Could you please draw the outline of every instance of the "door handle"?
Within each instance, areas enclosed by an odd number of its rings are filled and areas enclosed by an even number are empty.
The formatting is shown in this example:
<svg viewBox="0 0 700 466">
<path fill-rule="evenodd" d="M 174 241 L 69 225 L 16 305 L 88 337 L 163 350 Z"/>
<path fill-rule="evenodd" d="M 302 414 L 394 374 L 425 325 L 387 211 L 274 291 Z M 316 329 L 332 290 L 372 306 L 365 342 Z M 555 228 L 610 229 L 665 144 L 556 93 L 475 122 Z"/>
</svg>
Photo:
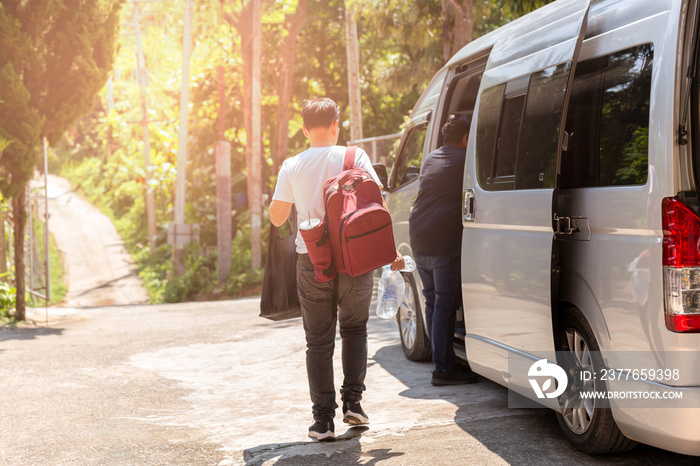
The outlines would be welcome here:
<svg viewBox="0 0 700 466">
<path fill-rule="evenodd" d="M 476 218 L 475 205 L 475 196 L 474 189 L 470 188 L 464 190 L 463 220 L 466 222 L 475 222 Z"/>
<path fill-rule="evenodd" d="M 591 232 L 589 219 L 581 216 L 559 217 L 555 212 L 554 217 L 554 229 L 555 237 L 559 239 L 565 239 L 583 241 L 590 241 L 591 237 Z"/>
</svg>

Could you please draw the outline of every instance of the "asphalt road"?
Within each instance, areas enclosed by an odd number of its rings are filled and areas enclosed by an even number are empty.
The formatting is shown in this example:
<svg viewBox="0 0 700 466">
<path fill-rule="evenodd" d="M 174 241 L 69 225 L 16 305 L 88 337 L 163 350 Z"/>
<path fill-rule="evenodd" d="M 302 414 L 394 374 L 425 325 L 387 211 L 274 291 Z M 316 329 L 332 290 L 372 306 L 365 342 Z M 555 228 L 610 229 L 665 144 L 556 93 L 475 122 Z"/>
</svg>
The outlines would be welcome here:
<svg viewBox="0 0 700 466">
<path fill-rule="evenodd" d="M 371 317 L 367 391 L 363 405 L 371 419 L 370 429 L 361 433 L 349 430 L 336 415 L 336 434 L 346 439 L 330 443 L 314 443 L 306 436 L 311 420 L 304 364 L 304 338 L 299 319 L 276 324 L 258 317 L 259 297 L 231 301 L 172 305 L 124 306 L 83 309 L 66 317 L 50 308 L 50 325 L 0 330 L 0 465 L 50 464 L 149 465 L 159 464 L 332 465 L 371 464 L 402 465 L 503 464 L 697 464 L 697 459 L 643 446 L 626 455 L 592 458 L 571 448 L 559 432 L 553 413 L 545 409 L 508 409 L 506 389 L 487 381 L 468 386 L 432 387 L 429 382 L 430 364 L 408 362 L 402 355 L 395 323 Z"/>
<path fill-rule="evenodd" d="M 18 328 L 0 328 L 0 465 L 172 465 L 327 465 L 578 464 L 698 464 L 698 459 L 643 446 L 625 455 L 591 457 L 574 450 L 560 434 L 553 412 L 543 409 L 509 409 L 507 390 L 487 380 L 468 386 L 431 387 L 429 363 L 410 363 L 403 356 L 394 322 L 370 317 L 367 389 L 363 405 L 372 422 L 368 430 L 348 429 L 336 415 L 336 443 L 314 443 L 306 436 L 311 417 L 306 377 L 304 335 L 299 319 L 276 324 L 258 317 L 259 297 L 222 302 L 163 305 L 133 305 L 144 297 L 118 237 L 114 238 L 99 211 L 84 206 L 64 183 L 51 202 L 64 202 L 68 208 L 51 210 L 53 230 L 69 261 L 69 298 L 65 306 L 48 308 L 48 326 L 44 308 L 28 312 L 36 323 Z M 341 380 L 339 354 L 336 355 L 336 381 Z M 57 217 L 77 214 L 68 222 Z M 88 249 L 86 243 L 103 246 Z"/>
</svg>

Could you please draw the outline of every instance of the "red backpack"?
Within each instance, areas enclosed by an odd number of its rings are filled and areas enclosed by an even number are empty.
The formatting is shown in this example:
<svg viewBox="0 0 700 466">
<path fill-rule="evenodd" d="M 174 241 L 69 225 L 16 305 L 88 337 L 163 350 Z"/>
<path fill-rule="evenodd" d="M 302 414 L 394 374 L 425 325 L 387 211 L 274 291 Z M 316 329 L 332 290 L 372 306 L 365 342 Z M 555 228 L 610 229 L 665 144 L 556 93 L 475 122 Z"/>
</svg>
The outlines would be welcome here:
<svg viewBox="0 0 700 466">
<path fill-rule="evenodd" d="M 390 214 L 385 207 L 379 186 L 367 171 L 354 167 L 356 146 L 346 148 L 343 170 L 339 175 L 328 180 L 324 186 L 324 196 L 326 216 L 325 223 L 330 236 L 334 267 L 338 273 L 345 273 L 355 277 L 393 262 L 396 257 L 396 251 Z"/>
</svg>

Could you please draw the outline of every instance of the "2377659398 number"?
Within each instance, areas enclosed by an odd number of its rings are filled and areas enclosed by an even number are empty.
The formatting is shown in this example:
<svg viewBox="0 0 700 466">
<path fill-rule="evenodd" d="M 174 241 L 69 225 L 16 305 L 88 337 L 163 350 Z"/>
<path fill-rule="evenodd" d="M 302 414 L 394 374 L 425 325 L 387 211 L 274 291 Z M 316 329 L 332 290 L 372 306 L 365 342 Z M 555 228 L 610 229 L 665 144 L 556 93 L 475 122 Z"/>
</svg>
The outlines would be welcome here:
<svg viewBox="0 0 700 466">
<path fill-rule="evenodd" d="M 676 381 L 680 379 L 680 369 L 614 369 L 602 369 L 599 374 L 599 380 L 605 381 L 626 380 L 639 380 L 662 381 Z"/>
</svg>

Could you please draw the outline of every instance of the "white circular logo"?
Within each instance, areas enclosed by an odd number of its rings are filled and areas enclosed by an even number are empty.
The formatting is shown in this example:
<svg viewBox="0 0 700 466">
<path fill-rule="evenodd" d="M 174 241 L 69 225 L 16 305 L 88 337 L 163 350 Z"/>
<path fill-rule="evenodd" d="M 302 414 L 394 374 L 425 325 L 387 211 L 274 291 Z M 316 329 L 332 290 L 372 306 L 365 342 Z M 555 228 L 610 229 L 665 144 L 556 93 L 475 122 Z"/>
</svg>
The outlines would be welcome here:
<svg viewBox="0 0 700 466">
<path fill-rule="evenodd" d="M 558 364 L 551 363 L 546 359 L 541 359 L 533 364 L 528 371 L 529 381 L 535 392 L 538 398 L 555 398 L 561 395 L 565 390 L 567 386 L 568 380 L 566 373 Z M 554 378 L 556 381 L 556 390 L 552 383 Z M 542 381 L 540 386 L 540 379 Z"/>
</svg>

